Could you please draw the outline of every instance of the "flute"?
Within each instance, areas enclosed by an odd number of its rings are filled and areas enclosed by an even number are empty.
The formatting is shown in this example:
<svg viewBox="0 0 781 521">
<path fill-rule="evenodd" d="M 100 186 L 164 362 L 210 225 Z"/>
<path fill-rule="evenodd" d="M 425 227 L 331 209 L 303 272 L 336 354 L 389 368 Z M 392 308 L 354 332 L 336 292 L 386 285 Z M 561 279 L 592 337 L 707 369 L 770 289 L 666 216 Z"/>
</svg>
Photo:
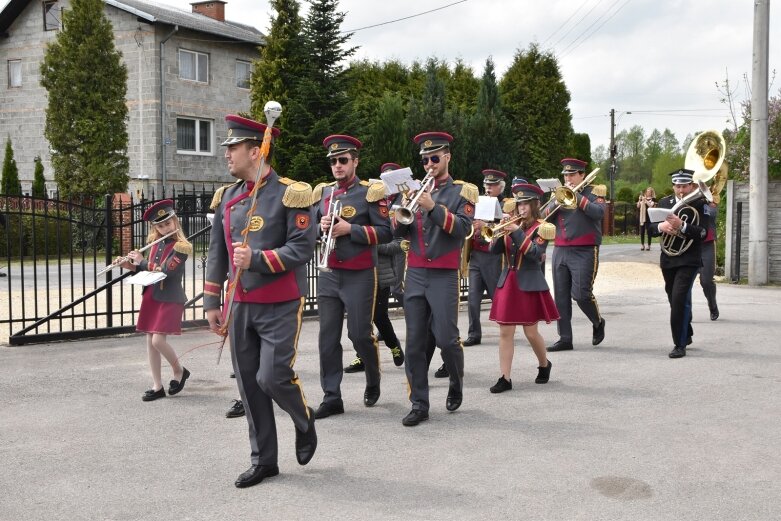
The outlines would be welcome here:
<svg viewBox="0 0 781 521">
<path fill-rule="evenodd" d="M 129 260 L 129 256 L 123 256 L 117 258 L 114 262 L 106 267 L 96 274 L 97 277 L 117 267 L 121 264 Z M 177 233 L 178 229 L 171 232 L 150 243 L 137 251 L 140 253 L 146 250 Z"/>
</svg>

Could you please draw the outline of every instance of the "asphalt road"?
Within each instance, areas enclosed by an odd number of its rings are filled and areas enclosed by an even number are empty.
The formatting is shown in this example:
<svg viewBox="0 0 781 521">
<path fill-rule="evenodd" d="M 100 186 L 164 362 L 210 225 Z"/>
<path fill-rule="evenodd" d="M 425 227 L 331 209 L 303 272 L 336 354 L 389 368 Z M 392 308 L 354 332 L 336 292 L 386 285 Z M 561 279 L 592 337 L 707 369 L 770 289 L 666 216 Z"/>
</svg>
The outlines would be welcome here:
<svg viewBox="0 0 781 521">
<path fill-rule="evenodd" d="M 628 246 L 604 247 L 596 293 L 607 324 L 605 343 L 592 348 L 590 324 L 575 311 L 575 351 L 549 354 L 554 366 L 549 384 L 535 386 L 536 362 L 520 332 L 517 336 L 512 391 L 494 396 L 487 389 L 498 379 L 497 329 L 485 319 L 483 344 L 465 349 L 466 371 L 464 405 L 453 414 L 444 410 L 448 382 L 431 378 L 431 420 L 411 429 L 399 422 L 409 409 L 403 370 L 394 366 L 389 352 L 381 347 L 383 375 L 382 396 L 373 409 L 362 406 L 363 374 L 346 374 L 342 383 L 346 414 L 318 421 L 319 451 L 305 468 L 295 463 L 293 426 L 285 412 L 277 411 L 281 475 L 249 489 L 235 489 L 233 479 L 250 465 L 246 420 L 223 418 L 237 394 L 227 353 L 217 367 L 213 345 L 182 355 L 192 376 L 181 394 L 146 404 L 139 399 L 149 383 L 143 338 L 138 336 L 0 349 L 0 520 L 70 520 L 365 519 L 777 520 L 781 511 L 781 354 L 781 289 L 719 284 L 720 319 L 711 323 L 702 292 L 695 286 L 694 342 L 686 359 L 670 360 L 669 309 L 656 262 L 659 254 Z M 316 407 L 321 398 L 317 345 L 318 321 L 304 322 L 296 365 L 309 401 Z M 217 338 L 200 329 L 171 340 L 179 353 Z M 556 339 L 555 324 L 540 328 L 548 343 Z M 462 333 L 467 323 L 465 307 L 459 317 Z M 393 320 L 403 339 L 403 318 Z"/>
</svg>

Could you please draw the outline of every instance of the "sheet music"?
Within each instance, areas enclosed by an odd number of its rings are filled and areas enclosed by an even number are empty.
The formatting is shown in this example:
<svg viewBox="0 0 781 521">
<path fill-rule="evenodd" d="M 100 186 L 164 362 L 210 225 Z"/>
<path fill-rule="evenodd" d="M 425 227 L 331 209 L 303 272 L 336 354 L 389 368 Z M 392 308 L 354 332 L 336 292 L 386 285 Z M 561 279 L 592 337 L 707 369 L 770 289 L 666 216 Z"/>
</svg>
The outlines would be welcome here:
<svg viewBox="0 0 781 521">
<path fill-rule="evenodd" d="M 541 179 L 537 180 L 538 186 L 545 192 L 552 192 L 558 187 L 562 186 L 561 182 L 556 178 L 552 178 L 548 179 Z"/>
<path fill-rule="evenodd" d="M 385 192 L 387 196 L 407 191 L 415 191 L 420 189 L 420 182 L 414 179 L 411 169 L 408 167 L 390 171 L 381 174 L 380 177 L 385 186 Z"/>
<path fill-rule="evenodd" d="M 474 219 L 491 222 L 502 218 L 502 209 L 498 200 L 496 197 L 484 196 L 479 196 L 478 202 L 475 209 Z"/>
<path fill-rule="evenodd" d="M 210 225 L 213 225 L 213 223 L 215 215 L 214 213 L 208 213 L 207 212 L 206 217 Z"/>
<path fill-rule="evenodd" d="M 661 222 L 665 220 L 667 216 L 671 214 L 671 209 L 663 208 L 648 208 L 648 215 L 651 222 L 657 223 Z"/>
<path fill-rule="evenodd" d="M 156 283 L 165 279 L 167 276 L 165 273 L 157 271 L 141 271 L 132 276 L 127 278 L 127 280 L 130 284 L 134 284 L 144 286 L 148 286 Z"/>
</svg>

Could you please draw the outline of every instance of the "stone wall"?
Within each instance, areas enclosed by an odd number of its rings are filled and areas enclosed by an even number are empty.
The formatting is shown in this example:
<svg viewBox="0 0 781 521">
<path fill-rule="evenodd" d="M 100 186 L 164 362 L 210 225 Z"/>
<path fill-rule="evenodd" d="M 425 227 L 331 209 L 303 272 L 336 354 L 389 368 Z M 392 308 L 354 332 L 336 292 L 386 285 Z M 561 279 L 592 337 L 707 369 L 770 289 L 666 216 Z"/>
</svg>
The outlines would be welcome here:
<svg viewBox="0 0 781 521">
<path fill-rule="evenodd" d="M 727 184 L 726 195 L 727 232 L 725 250 L 725 274 L 729 280 L 737 275 L 739 265 L 739 278 L 748 279 L 749 223 L 750 210 L 749 199 L 749 184 L 730 180 Z M 769 282 L 781 283 L 781 182 L 768 182 L 768 248 Z M 738 253 L 737 232 L 740 226 L 740 249 Z M 742 208 L 740 219 L 737 212 L 739 202 Z"/>
</svg>

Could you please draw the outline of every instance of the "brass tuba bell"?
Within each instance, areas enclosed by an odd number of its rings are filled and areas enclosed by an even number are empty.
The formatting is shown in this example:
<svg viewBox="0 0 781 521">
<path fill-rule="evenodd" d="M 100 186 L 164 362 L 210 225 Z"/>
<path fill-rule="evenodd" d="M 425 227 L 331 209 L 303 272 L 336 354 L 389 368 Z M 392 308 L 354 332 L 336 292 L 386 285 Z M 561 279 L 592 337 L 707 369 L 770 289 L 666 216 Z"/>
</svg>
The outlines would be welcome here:
<svg viewBox="0 0 781 521">
<path fill-rule="evenodd" d="M 714 130 L 706 130 L 697 135 L 689 146 L 685 159 L 685 168 L 693 171 L 693 182 L 697 183 L 699 181 L 706 183 L 712 179 L 720 170 L 725 157 L 726 149 L 726 144 L 721 132 Z"/>
</svg>

